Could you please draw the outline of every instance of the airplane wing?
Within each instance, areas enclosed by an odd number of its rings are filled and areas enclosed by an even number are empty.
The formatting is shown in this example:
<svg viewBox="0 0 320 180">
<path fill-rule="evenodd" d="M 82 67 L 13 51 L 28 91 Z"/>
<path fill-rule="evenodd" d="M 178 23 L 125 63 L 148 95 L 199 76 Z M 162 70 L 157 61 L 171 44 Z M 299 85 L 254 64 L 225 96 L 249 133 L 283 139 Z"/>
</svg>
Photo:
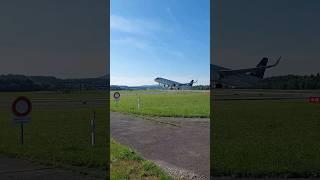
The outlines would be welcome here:
<svg viewBox="0 0 320 180">
<path fill-rule="evenodd" d="M 281 59 L 281 55 L 276 62 L 275 64 L 267 66 L 263 66 L 252 68 L 243 69 L 231 70 L 221 70 L 219 71 L 221 75 L 225 77 L 226 76 L 234 75 L 237 74 L 241 74 L 253 72 L 256 72 L 260 70 L 274 67 L 278 65 Z"/>
</svg>

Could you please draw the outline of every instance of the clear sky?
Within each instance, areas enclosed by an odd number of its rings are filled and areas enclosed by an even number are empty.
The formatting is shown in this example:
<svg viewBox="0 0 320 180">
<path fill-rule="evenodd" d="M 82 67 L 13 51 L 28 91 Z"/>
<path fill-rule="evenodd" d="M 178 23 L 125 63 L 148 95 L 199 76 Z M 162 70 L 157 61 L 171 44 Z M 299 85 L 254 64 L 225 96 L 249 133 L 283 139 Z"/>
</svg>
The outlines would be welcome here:
<svg viewBox="0 0 320 180">
<path fill-rule="evenodd" d="M 212 63 L 233 68 L 242 68 L 255 66 L 264 56 L 272 58 L 270 63 L 274 62 L 279 56 L 283 57 L 281 62 L 278 67 L 266 71 L 266 76 L 293 74 L 298 74 L 302 75 L 319 72 L 320 62 L 320 48 L 319 44 L 320 40 L 320 23 L 318 23 L 320 18 L 320 0 L 261 0 L 257 1 L 251 0 L 216 0 L 214 5 L 213 14 L 213 30 L 214 47 Z"/>
<path fill-rule="evenodd" d="M 177 0 L 111 0 L 110 27 L 111 28 L 110 45 L 111 84 L 124 85 L 143 85 L 156 84 L 153 80 L 157 77 L 162 77 L 182 82 L 189 82 L 193 79 L 198 80 L 199 84 L 209 84 L 210 78 L 210 0 L 193 1 Z"/>
</svg>

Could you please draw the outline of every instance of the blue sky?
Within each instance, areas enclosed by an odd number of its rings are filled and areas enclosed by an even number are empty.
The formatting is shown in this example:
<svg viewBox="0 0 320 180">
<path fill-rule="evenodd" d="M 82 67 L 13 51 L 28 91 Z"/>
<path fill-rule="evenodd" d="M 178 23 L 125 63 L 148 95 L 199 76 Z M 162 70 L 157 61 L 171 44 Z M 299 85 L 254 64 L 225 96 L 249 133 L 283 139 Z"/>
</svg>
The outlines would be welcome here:
<svg viewBox="0 0 320 180">
<path fill-rule="evenodd" d="M 153 79 L 157 77 L 162 77 L 167 78 L 181 82 L 189 82 L 191 79 L 198 80 L 199 84 L 209 84 L 210 77 L 210 0 L 193 1 L 177 0 L 163 0 L 159 1 L 151 0 L 111 0 L 110 26 L 111 30 L 110 41 L 110 70 L 111 84 L 126 85 L 134 85 L 155 84 Z"/>
</svg>

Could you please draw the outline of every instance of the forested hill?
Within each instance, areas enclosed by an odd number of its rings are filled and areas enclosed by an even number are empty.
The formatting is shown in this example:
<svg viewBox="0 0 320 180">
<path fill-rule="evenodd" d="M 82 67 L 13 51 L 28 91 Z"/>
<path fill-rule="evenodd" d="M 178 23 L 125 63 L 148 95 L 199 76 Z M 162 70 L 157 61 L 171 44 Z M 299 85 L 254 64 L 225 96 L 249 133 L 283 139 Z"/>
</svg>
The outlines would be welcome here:
<svg viewBox="0 0 320 180">
<path fill-rule="evenodd" d="M 55 77 L 47 76 L 34 76 L 14 75 L 0 75 L 0 91 L 40 91 L 63 90 L 72 90 L 95 89 L 105 89 L 109 88 L 107 84 L 108 81 L 104 77 L 99 78 L 95 78 L 73 79 L 60 79 Z"/>
</svg>

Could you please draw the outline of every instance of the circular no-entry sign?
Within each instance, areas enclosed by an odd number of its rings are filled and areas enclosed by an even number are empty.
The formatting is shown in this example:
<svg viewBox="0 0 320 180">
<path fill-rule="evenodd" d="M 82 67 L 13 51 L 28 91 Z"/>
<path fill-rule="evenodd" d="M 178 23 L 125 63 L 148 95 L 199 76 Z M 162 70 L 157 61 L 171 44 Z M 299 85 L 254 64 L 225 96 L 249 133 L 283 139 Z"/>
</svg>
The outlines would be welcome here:
<svg viewBox="0 0 320 180">
<path fill-rule="evenodd" d="M 12 111 L 17 117 L 21 117 L 26 116 L 30 113 L 32 109 L 32 105 L 30 100 L 26 97 L 21 96 L 21 97 L 16 98 L 12 104 Z"/>
<path fill-rule="evenodd" d="M 117 101 L 120 97 L 120 93 L 119 92 L 115 92 L 113 96 Z"/>
</svg>

